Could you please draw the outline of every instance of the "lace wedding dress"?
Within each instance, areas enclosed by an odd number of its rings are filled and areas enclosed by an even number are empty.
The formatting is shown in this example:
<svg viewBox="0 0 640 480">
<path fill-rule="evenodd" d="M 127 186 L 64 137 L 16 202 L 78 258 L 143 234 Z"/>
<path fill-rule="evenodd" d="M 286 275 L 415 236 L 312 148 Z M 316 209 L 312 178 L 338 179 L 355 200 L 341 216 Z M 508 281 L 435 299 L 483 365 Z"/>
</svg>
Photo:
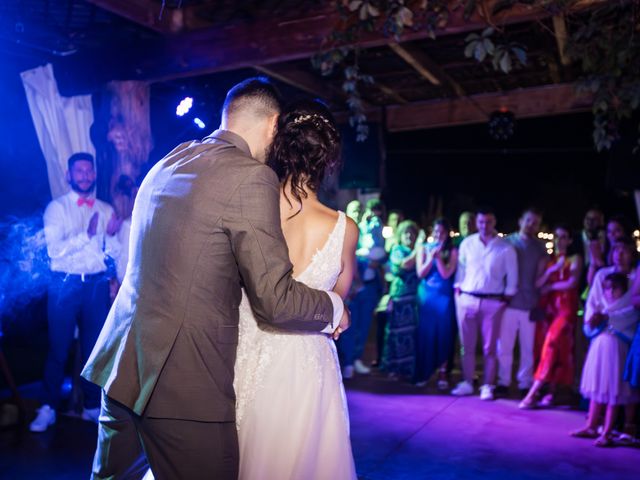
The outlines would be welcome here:
<svg viewBox="0 0 640 480">
<path fill-rule="evenodd" d="M 236 411 L 240 453 L 240 480 L 332 480 L 355 479 L 356 475 L 349 437 L 349 425 L 347 405 L 334 341 L 325 334 L 282 332 L 257 324 L 245 296 L 240 307 L 240 334 L 235 371 Z M 328 291 L 333 289 L 341 270 L 341 259 L 346 223 L 345 213 L 340 212 L 338 220 L 324 247 L 316 253 L 308 266 L 296 279 L 313 288 Z"/>
</svg>

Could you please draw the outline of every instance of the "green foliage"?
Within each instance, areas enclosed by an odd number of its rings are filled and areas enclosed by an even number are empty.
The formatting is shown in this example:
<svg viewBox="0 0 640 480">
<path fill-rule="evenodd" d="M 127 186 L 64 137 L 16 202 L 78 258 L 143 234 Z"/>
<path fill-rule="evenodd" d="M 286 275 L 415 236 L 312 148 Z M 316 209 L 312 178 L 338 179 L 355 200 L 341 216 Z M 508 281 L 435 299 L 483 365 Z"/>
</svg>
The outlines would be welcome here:
<svg viewBox="0 0 640 480">
<path fill-rule="evenodd" d="M 462 14 L 467 21 L 473 16 L 483 18 L 488 26 L 482 32 L 469 34 L 465 40 L 464 56 L 480 62 L 490 62 L 495 70 L 508 74 L 514 69 L 527 64 L 526 46 L 508 40 L 503 28 L 492 21 L 493 16 L 517 7 L 532 6 L 545 9 L 553 15 L 564 15 L 569 31 L 565 52 L 581 69 L 584 75 L 577 84 L 577 90 L 592 93 L 594 121 L 593 139 L 597 150 L 609 149 L 619 137 L 620 122 L 631 118 L 640 106 L 640 0 L 612 0 L 595 5 L 588 13 L 574 13 L 574 8 L 581 0 L 501 0 L 489 3 L 485 0 L 337 0 L 337 7 L 340 14 L 340 22 L 325 43 L 326 48 L 312 59 L 313 65 L 324 75 L 335 75 L 338 70 L 343 74 L 343 90 L 347 96 L 351 125 L 355 127 L 359 141 L 366 138 L 368 130 L 360 89 L 363 85 L 375 83 L 373 78 L 362 74 L 358 66 L 358 43 L 364 34 L 377 31 L 398 41 L 406 31 L 425 31 L 428 37 L 435 39 L 437 30 L 445 28 L 454 14 Z M 640 151 L 640 139 L 635 150 Z"/>
<path fill-rule="evenodd" d="M 526 47 L 515 42 L 494 43 L 492 37 L 495 33 L 495 29 L 491 27 L 487 27 L 481 34 L 473 33 L 467 36 L 465 40 L 466 46 L 464 52 L 466 58 L 475 58 L 476 61 L 481 62 L 488 58 L 492 58 L 492 64 L 495 70 L 499 70 L 507 74 L 511 71 L 515 62 L 526 65 L 527 61 Z"/>
<path fill-rule="evenodd" d="M 630 1 L 611 1 L 600 7 L 593 10 L 586 19 L 576 22 L 575 29 L 568 40 L 566 53 L 579 64 L 584 75 L 578 82 L 578 91 L 587 91 L 593 95 L 592 111 L 594 115 L 594 128 L 593 137 L 596 148 L 600 151 L 611 148 L 620 135 L 619 130 L 621 122 L 630 119 L 640 106 L 640 2 Z"/>
</svg>

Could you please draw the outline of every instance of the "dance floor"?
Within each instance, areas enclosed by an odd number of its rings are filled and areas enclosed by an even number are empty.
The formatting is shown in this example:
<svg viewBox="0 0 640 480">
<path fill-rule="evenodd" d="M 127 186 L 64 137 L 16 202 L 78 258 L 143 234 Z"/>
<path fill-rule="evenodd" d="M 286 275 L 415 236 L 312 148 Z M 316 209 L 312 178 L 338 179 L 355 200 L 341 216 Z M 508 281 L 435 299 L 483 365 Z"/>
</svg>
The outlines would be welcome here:
<svg viewBox="0 0 640 480">
<path fill-rule="evenodd" d="M 565 408 L 528 411 L 519 410 L 515 399 L 483 402 L 477 396 L 460 398 L 437 394 L 433 389 L 414 387 L 375 375 L 346 382 L 351 419 L 351 434 L 358 475 L 362 480 L 413 480 L 417 479 L 446 480 L 460 479 L 539 480 L 615 480 L 637 478 L 640 472 L 640 449 L 618 447 L 605 449 L 594 447 L 592 441 L 572 438 L 567 433 L 584 425 L 586 413 Z"/>
<path fill-rule="evenodd" d="M 622 448 L 597 449 L 589 440 L 573 439 L 566 434 L 584 423 L 585 413 L 567 409 L 519 411 L 516 400 L 500 400 L 493 402 L 482 402 L 476 397 L 458 398 L 436 394 L 430 387 L 418 388 L 374 374 L 346 381 L 351 418 L 351 435 L 359 478 L 366 480 L 399 479 L 431 479 L 435 480 L 472 479 L 508 479 L 529 480 L 546 479 L 612 480 L 637 478 L 640 466 L 640 449 Z M 0 432 L 0 480 L 21 480 L 26 479 L 68 480 L 88 478 L 95 441 L 95 426 L 71 416 L 61 416 L 55 427 L 42 434 L 31 434 L 26 429 Z M 25 397 L 33 393 L 33 388 L 25 388 Z"/>
</svg>

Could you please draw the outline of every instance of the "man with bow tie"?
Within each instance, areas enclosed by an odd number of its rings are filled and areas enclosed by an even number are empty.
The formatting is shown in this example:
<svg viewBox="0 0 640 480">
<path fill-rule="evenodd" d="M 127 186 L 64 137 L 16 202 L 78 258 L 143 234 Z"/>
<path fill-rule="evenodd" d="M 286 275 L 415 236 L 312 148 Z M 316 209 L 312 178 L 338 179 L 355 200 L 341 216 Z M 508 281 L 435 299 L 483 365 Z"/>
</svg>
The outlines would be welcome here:
<svg viewBox="0 0 640 480">
<path fill-rule="evenodd" d="M 30 427 L 31 432 L 42 432 L 55 423 L 60 399 L 65 367 L 77 324 L 83 365 L 89 356 L 101 330 L 110 306 L 107 255 L 116 259 L 120 248 L 117 238 L 121 223 L 110 205 L 95 198 L 96 175 L 93 156 L 88 153 L 76 153 L 69 158 L 67 180 L 71 188 L 70 192 L 51 201 L 44 213 L 44 230 L 52 275 L 52 281 L 48 291 L 49 350 L 45 366 L 43 404 Z M 84 401 L 83 419 L 97 421 L 100 404 L 100 389 L 81 378 Z"/>
</svg>

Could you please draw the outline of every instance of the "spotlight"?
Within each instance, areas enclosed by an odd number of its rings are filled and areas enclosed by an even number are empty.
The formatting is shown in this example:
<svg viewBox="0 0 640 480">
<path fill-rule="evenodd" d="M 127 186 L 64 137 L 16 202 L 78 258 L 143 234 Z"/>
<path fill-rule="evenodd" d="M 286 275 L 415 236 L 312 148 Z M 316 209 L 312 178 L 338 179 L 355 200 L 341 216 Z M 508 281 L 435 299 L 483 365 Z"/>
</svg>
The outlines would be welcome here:
<svg viewBox="0 0 640 480">
<path fill-rule="evenodd" d="M 382 231 L 382 235 L 384 239 L 388 239 L 392 237 L 394 232 L 393 233 L 393 228 L 390 226 L 384 226 Z"/>
<path fill-rule="evenodd" d="M 204 129 L 206 126 L 204 122 L 198 118 L 196 116 L 193 121 L 200 129 Z"/>
<path fill-rule="evenodd" d="M 184 97 L 186 98 L 182 99 L 176 109 L 176 115 L 180 117 L 184 116 L 185 114 L 189 112 L 189 111 L 193 105 L 193 98 L 191 97 Z"/>
</svg>

